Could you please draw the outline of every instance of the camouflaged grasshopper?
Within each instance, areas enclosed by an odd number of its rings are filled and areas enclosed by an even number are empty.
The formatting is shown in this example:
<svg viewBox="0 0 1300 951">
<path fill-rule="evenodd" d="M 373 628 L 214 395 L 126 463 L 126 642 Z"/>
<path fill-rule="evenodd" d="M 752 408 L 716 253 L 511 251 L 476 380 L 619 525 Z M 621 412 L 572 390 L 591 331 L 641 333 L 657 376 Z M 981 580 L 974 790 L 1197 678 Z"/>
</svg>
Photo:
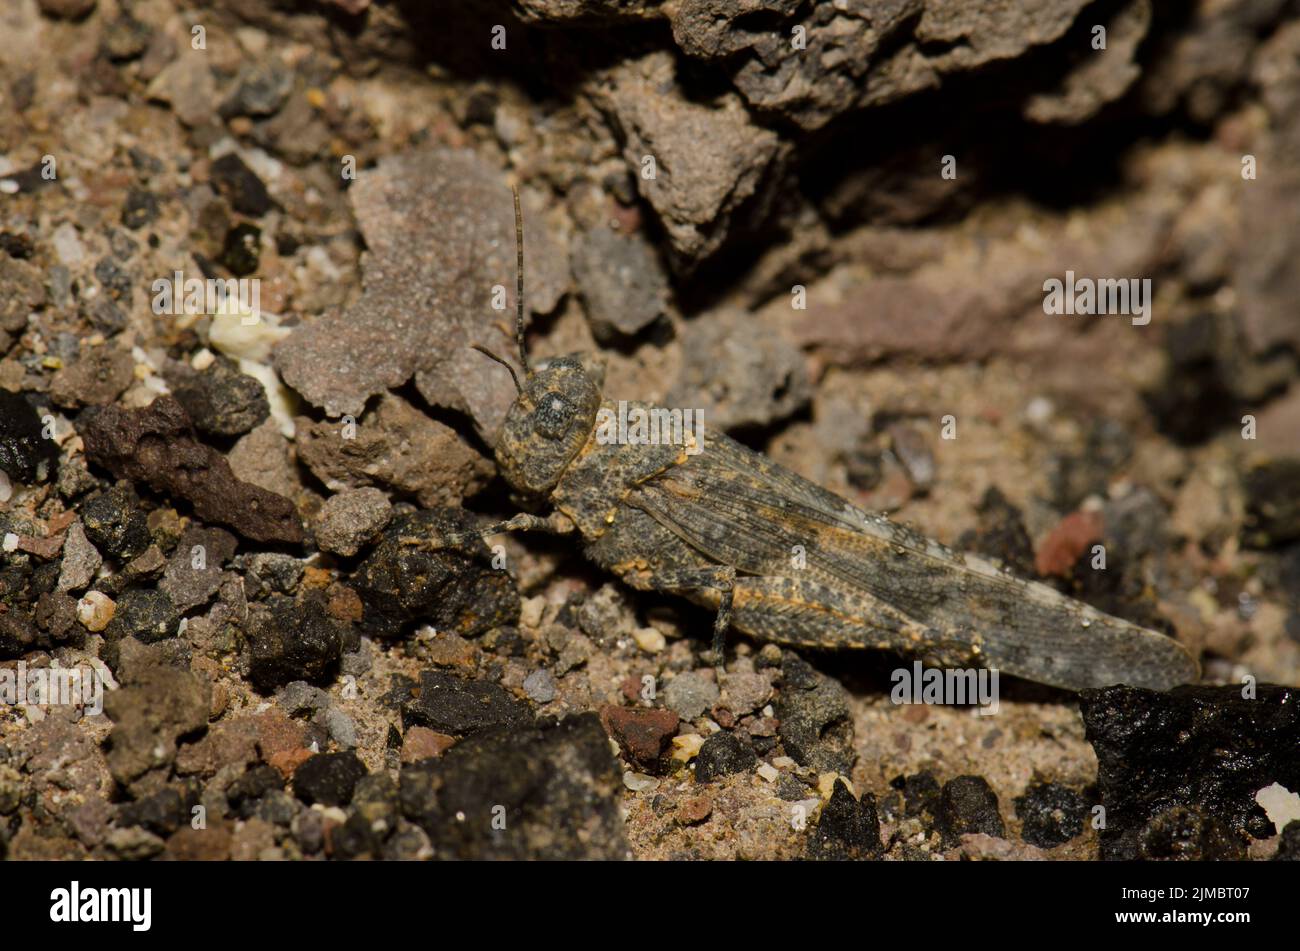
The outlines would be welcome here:
<svg viewBox="0 0 1300 951">
<path fill-rule="evenodd" d="M 726 633 L 732 626 L 758 639 L 821 649 L 870 648 L 906 654 L 943 667 L 989 667 L 1037 682 L 1074 690 L 1119 683 L 1162 689 L 1198 679 L 1198 663 L 1176 640 L 1099 611 L 972 554 L 956 552 L 882 516 L 870 514 L 719 433 L 705 430 L 703 446 L 688 436 L 686 445 L 613 444 L 596 438 L 598 411 L 614 411 L 591 376 L 572 356 L 551 361 L 543 370 L 530 367 L 524 344 L 522 221 L 517 190 L 515 204 L 518 251 L 516 335 L 524 381 L 503 358 L 476 347 L 509 370 L 519 393 L 504 422 L 496 447 L 498 468 L 517 494 L 553 508 L 547 517 L 521 513 L 478 534 L 518 529 L 581 534 L 588 558 L 639 590 L 678 593 L 716 610 L 713 655 L 720 664 Z"/>
</svg>

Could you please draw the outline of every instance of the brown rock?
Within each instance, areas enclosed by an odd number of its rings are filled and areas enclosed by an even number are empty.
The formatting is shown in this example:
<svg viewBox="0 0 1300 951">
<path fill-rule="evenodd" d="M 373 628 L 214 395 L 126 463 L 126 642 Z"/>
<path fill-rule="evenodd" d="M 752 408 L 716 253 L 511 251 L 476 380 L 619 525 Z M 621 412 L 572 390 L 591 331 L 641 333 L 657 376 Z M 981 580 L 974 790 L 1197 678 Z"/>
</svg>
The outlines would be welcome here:
<svg viewBox="0 0 1300 951">
<path fill-rule="evenodd" d="M 168 838 L 163 854 L 164 858 L 179 861 L 222 861 L 230 859 L 231 837 L 231 829 L 225 822 L 209 816 L 207 828 L 197 829 L 185 824 Z"/>
<path fill-rule="evenodd" d="M 152 489 L 190 501 L 199 519 L 229 526 L 241 535 L 256 541 L 300 542 L 303 538 L 302 525 L 292 501 L 236 479 L 223 455 L 197 440 L 184 410 L 172 397 L 160 397 L 143 409 L 129 410 L 111 406 L 88 412 L 79 425 L 89 459 L 119 477 L 147 483 Z"/>
<path fill-rule="evenodd" d="M 287 498 L 294 498 L 301 487 L 293 462 L 289 440 L 284 437 L 275 419 L 269 419 L 240 438 L 228 455 L 231 469 L 240 480 Z"/>
<path fill-rule="evenodd" d="M 214 724 L 205 735 L 195 742 L 181 746 L 176 757 L 176 772 L 182 775 L 197 775 L 204 778 L 210 777 L 223 768 L 231 766 L 245 766 L 257 760 L 257 721 L 249 717 L 242 717 Z"/>
<path fill-rule="evenodd" d="M 50 382 L 50 396 L 57 405 L 68 408 L 84 405 L 106 405 L 113 402 L 134 380 L 134 361 L 129 352 L 107 345 L 86 348 L 76 362 L 59 370 Z"/>
<path fill-rule="evenodd" d="M 691 101 L 678 91 L 672 53 L 659 50 L 639 60 L 630 61 L 609 71 L 591 91 L 624 142 L 623 153 L 642 195 L 658 215 L 668 235 L 677 269 L 687 270 L 719 249 L 732 229 L 737 211 L 760 191 L 766 194 L 782 170 L 787 149 L 776 134 L 755 124 L 737 95 L 726 94 L 710 105 Z M 644 174 L 646 156 L 654 157 L 654 177 Z"/>
<path fill-rule="evenodd" d="M 678 805 L 676 812 L 676 820 L 683 825 L 693 825 L 705 821 L 711 814 L 713 807 L 712 797 L 707 794 L 701 794 L 683 799 Z"/>
<path fill-rule="evenodd" d="M 668 740 L 676 733 L 680 720 L 672 711 L 660 709 L 642 709 L 607 705 L 600 710 L 600 718 L 607 734 L 618 743 L 625 756 L 633 763 L 645 768 L 650 768 L 656 765 Z"/>
<path fill-rule="evenodd" d="M 291 719 L 281 712 L 273 708 L 258 715 L 254 720 L 257 732 L 257 745 L 263 760 L 269 763 L 275 755 L 303 749 L 305 745 L 305 727 L 299 722 Z"/>
<path fill-rule="evenodd" d="M 362 172 L 348 193 L 369 251 L 363 262 L 363 294 L 356 306 L 306 322 L 276 348 L 276 366 L 287 383 L 330 416 L 360 416 L 368 398 L 414 378 L 421 395 L 432 404 L 469 413 L 484 438 L 493 438 L 515 394 L 506 370 L 467 348 L 474 342 L 504 354 L 514 349 L 508 320 L 492 320 L 491 294 L 498 283 L 511 291 L 515 283 L 514 222 L 509 190 L 501 172 L 473 152 L 427 149 L 382 159 L 377 169 Z M 525 247 L 530 262 L 528 306 L 535 312 L 551 311 L 568 285 L 567 256 L 526 201 Z"/>
<path fill-rule="evenodd" d="M 483 487 L 494 473 L 492 464 L 448 426 L 429 418 L 395 394 L 385 394 L 374 409 L 354 425 L 355 432 L 336 422 L 314 422 L 303 417 L 296 420 L 298 452 L 302 460 L 325 485 L 336 491 L 349 487 L 384 486 L 417 499 L 421 506 L 456 505 Z"/>
<path fill-rule="evenodd" d="M 1101 513 L 1079 511 L 1067 515 L 1040 544 L 1036 553 L 1035 568 L 1040 575 L 1057 575 L 1068 578 L 1079 558 L 1090 546 L 1102 539 L 1103 523 Z"/>
<path fill-rule="evenodd" d="M 205 727 L 211 704 L 211 685 L 187 672 L 164 666 L 151 666 L 140 671 L 130 685 L 105 693 L 104 712 L 115 723 L 108 741 L 107 762 L 114 778 L 123 785 L 130 786 L 149 774 L 161 781 L 165 779 L 168 768 L 175 757 L 177 739 Z"/>
<path fill-rule="evenodd" d="M 695 57 L 727 61 L 735 86 L 752 106 L 777 113 L 811 131 L 849 110 L 888 103 L 940 85 L 947 76 L 974 70 L 990 62 L 1012 59 L 1030 49 L 1062 38 L 1087 0 L 1044 0 L 1006 5 L 920 0 L 887 4 L 859 2 L 805 4 L 797 0 L 683 0 L 669 8 L 674 38 L 683 51 Z M 792 31 L 797 26 L 805 32 L 803 48 L 795 47 Z"/>
<path fill-rule="evenodd" d="M 400 757 L 402 763 L 410 763 L 425 759 L 439 757 L 456 743 L 456 738 L 422 726 L 414 725 L 407 729 L 403 739 Z"/>
</svg>

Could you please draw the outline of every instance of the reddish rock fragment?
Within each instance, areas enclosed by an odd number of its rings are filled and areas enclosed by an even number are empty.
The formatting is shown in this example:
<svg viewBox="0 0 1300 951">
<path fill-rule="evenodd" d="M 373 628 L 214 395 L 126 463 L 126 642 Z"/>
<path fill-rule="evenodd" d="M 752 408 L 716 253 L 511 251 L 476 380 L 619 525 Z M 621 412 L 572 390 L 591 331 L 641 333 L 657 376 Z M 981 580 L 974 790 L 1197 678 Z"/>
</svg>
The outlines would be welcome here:
<svg viewBox="0 0 1300 951">
<path fill-rule="evenodd" d="M 1075 512 L 1066 516 L 1041 543 L 1036 554 L 1035 567 L 1040 575 L 1056 575 L 1068 577 L 1080 556 L 1094 543 L 1101 539 L 1103 526 L 1101 514 L 1096 512 Z"/>
<path fill-rule="evenodd" d="M 618 743 L 625 756 L 633 763 L 646 768 L 653 767 L 658 761 L 666 743 L 676 733 L 680 721 L 678 715 L 669 710 L 628 708 L 609 705 L 601 709 L 600 718 L 607 734 Z"/>
</svg>

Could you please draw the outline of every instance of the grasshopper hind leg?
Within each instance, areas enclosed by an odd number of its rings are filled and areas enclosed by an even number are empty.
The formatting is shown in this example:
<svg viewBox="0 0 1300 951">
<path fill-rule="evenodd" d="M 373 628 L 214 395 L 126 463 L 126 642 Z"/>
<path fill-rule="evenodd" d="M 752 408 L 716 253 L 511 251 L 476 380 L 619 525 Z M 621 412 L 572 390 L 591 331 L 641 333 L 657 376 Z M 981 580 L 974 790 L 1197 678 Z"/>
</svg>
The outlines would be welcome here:
<svg viewBox="0 0 1300 951">
<path fill-rule="evenodd" d="M 725 658 L 726 636 L 732 625 L 736 572 L 733 566 L 712 566 L 710 567 L 674 569 L 654 573 L 648 580 L 651 590 L 678 592 L 693 589 L 712 589 L 718 592 L 718 609 L 714 619 L 711 659 L 716 668 L 721 669 Z"/>
</svg>

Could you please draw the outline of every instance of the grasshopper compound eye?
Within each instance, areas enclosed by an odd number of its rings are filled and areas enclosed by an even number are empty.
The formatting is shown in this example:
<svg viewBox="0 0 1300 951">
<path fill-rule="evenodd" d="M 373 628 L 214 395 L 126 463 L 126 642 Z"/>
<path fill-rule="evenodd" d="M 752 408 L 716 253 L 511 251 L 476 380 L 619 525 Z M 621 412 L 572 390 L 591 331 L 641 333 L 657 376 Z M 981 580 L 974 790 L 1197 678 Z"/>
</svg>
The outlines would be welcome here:
<svg viewBox="0 0 1300 951">
<path fill-rule="evenodd" d="M 560 394 L 548 394 L 543 396 L 537 409 L 533 415 L 533 419 L 535 430 L 545 437 L 557 440 L 563 438 L 575 421 L 576 412 L 572 403 Z"/>
</svg>

